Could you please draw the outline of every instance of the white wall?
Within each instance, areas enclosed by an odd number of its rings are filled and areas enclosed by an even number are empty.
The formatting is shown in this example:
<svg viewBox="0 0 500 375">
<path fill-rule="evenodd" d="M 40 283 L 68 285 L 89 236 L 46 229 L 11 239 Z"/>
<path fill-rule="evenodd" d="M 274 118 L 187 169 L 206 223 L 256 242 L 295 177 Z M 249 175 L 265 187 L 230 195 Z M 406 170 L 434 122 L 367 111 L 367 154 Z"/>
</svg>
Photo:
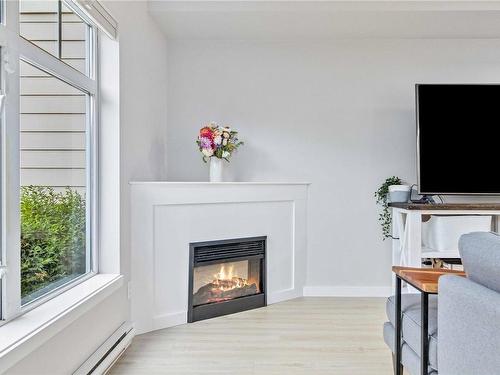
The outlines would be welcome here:
<svg viewBox="0 0 500 375">
<path fill-rule="evenodd" d="M 167 75 L 165 70 L 167 55 L 167 49 L 165 38 L 149 15 L 146 2 L 142 0 L 132 1 L 105 0 L 104 4 L 118 21 L 120 49 L 120 108 L 121 188 L 121 266 L 124 273 L 129 277 L 130 269 L 130 191 L 129 180 L 153 180 L 166 178 L 166 152 L 165 148 L 166 138 L 167 104 L 166 93 Z"/>
<path fill-rule="evenodd" d="M 130 240 L 129 187 L 128 182 L 132 179 L 161 179 L 165 177 L 166 170 L 165 165 L 166 81 L 166 44 L 164 38 L 147 12 L 147 3 L 139 1 L 111 1 L 104 1 L 106 6 L 119 23 L 120 59 L 120 108 L 121 126 L 120 130 L 121 162 L 121 271 L 128 279 L 130 272 Z M 130 315 L 125 283 L 124 287 L 74 323 L 11 369 L 8 374 L 52 374 L 70 374 L 93 353 L 113 331 L 117 329 L 123 321 L 129 319 Z"/>
<path fill-rule="evenodd" d="M 349 40 L 277 42 L 227 41 L 169 41 L 168 66 L 168 180 L 207 180 L 207 168 L 202 162 L 194 142 L 198 130 L 205 122 L 213 120 L 231 124 L 240 131 L 240 136 L 246 143 L 231 162 L 230 170 L 236 180 L 260 181 L 293 180 L 310 181 L 308 286 L 355 286 L 386 287 L 390 285 L 390 242 L 382 242 L 373 193 L 387 176 L 398 175 L 410 182 L 415 182 L 415 139 L 414 84 L 418 82 L 500 82 L 500 40 L 434 40 L 358 39 Z"/>
</svg>

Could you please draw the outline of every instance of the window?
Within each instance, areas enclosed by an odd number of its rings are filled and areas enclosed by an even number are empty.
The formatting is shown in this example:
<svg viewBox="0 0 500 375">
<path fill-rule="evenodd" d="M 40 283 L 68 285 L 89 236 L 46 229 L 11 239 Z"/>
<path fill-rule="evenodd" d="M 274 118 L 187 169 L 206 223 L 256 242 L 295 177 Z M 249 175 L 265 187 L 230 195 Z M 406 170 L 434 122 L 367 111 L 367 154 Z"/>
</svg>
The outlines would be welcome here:
<svg viewBox="0 0 500 375">
<path fill-rule="evenodd" d="M 92 111 L 92 93 L 70 84 L 71 78 L 62 72 L 58 75 L 47 72 L 57 70 L 63 63 L 88 76 L 93 69 L 88 58 L 92 55 L 91 26 L 60 0 L 31 1 L 21 0 L 19 4 L 20 36 L 58 59 L 45 68 L 39 60 L 20 57 L 20 219 L 21 306 L 24 306 L 79 278 L 92 272 L 92 246 L 90 239 L 93 176 L 91 163 L 93 147 L 91 133 L 94 117 Z"/>
<path fill-rule="evenodd" d="M 92 3 L 88 12 L 80 0 L 0 0 L 3 22 L 0 26 L 0 96 L 8 88 L 3 109 L 0 114 L 1 125 L 0 138 L 1 193 L 0 310 L 0 324 L 36 306 L 97 273 L 97 234 L 98 108 L 97 40 L 98 28 L 95 18 L 106 13 L 94 11 L 97 2 Z M 111 36 L 115 29 L 111 28 L 105 32 Z M 17 38 L 12 38 L 13 33 L 18 33 Z M 8 271 L 2 275 L 2 267 Z"/>
<path fill-rule="evenodd" d="M 87 191 L 87 124 L 89 95 L 43 71 L 21 60 L 20 93 L 20 165 L 21 175 L 20 179 L 21 257 L 21 300 L 24 305 L 46 294 L 52 290 L 90 272 L 90 256 L 87 238 L 86 199 L 89 195 Z"/>
<path fill-rule="evenodd" d="M 20 35 L 24 38 L 82 73 L 89 75 L 89 52 L 87 42 L 90 38 L 91 27 L 77 14 L 68 7 L 65 3 L 60 0 L 20 0 L 19 24 Z"/>
</svg>

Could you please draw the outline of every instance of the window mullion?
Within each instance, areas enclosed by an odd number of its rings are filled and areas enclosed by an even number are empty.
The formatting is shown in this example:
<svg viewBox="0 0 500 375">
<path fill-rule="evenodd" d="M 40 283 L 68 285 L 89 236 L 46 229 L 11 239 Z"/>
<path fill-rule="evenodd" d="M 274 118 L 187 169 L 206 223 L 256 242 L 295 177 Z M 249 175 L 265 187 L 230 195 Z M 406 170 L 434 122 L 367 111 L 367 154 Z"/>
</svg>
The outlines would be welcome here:
<svg viewBox="0 0 500 375">
<path fill-rule="evenodd" d="M 60 60 L 62 57 L 62 21 L 63 23 L 62 16 L 62 4 L 61 0 L 58 0 L 58 48 L 58 56 L 57 56 Z"/>
<path fill-rule="evenodd" d="M 19 171 L 20 162 L 19 121 L 19 57 L 17 49 L 10 47 L 14 43 L 10 43 L 8 47 L 2 47 L 2 91 L 5 95 L 5 103 L 3 112 L 1 137 L 2 163 L 2 235 L 3 265 L 7 267 L 5 275 L 2 279 L 3 319 L 10 319 L 21 313 L 20 280 L 20 224 L 19 201 L 20 178 Z M 11 7 L 11 3 L 7 3 L 7 10 Z"/>
<path fill-rule="evenodd" d="M 77 71 L 68 65 L 62 62 L 55 57 L 35 46 L 31 43 L 23 38 L 19 38 L 19 53 L 21 57 L 30 63 L 42 69 L 63 80 L 73 86 L 81 90 L 93 95 L 97 92 L 97 86 L 96 81 Z"/>
</svg>

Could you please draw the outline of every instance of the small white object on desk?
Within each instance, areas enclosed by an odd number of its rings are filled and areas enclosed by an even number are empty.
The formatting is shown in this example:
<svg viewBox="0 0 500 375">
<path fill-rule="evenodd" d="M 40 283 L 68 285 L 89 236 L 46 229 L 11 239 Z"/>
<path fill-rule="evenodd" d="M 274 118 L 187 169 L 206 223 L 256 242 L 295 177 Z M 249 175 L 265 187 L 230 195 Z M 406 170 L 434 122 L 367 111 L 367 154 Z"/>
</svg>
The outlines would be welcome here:
<svg viewBox="0 0 500 375">
<path fill-rule="evenodd" d="M 486 232 L 491 230 L 492 220 L 492 215 L 469 215 L 465 216 L 433 216 L 427 221 L 422 223 L 422 241 L 425 249 L 432 249 L 440 253 L 437 255 L 444 258 L 453 258 L 454 256 L 445 256 L 446 253 L 455 252 L 455 256 L 458 252 L 458 243 L 460 238 L 463 234 L 480 231 Z"/>
</svg>

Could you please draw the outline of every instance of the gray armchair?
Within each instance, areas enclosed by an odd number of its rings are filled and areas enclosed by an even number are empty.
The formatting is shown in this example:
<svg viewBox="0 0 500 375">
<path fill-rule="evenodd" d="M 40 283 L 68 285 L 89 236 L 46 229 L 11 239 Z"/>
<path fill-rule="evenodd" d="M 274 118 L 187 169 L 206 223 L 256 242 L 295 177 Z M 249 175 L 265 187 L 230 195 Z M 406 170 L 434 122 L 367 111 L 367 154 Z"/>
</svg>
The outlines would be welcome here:
<svg viewBox="0 0 500 375">
<path fill-rule="evenodd" d="M 467 278 L 449 275 L 441 277 L 439 281 L 439 297 L 430 295 L 429 302 L 429 374 L 438 375 L 500 375 L 500 236 L 494 233 L 478 232 L 465 235 L 460 239 L 459 248 Z M 420 374 L 420 296 L 416 294 L 407 294 L 402 296 L 402 364 L 411 375 Z M 394 353 L 394 322 L 395 310 L 394 297 L 390 297 L 387 302 L 386 309 L 389 320 L 384 326 L 384 340 Z"/>
</svg>

